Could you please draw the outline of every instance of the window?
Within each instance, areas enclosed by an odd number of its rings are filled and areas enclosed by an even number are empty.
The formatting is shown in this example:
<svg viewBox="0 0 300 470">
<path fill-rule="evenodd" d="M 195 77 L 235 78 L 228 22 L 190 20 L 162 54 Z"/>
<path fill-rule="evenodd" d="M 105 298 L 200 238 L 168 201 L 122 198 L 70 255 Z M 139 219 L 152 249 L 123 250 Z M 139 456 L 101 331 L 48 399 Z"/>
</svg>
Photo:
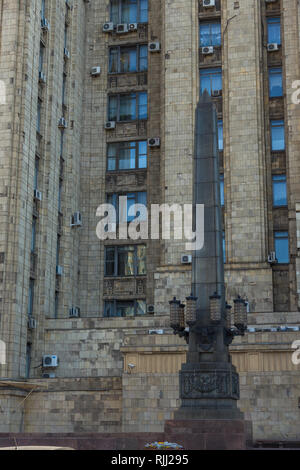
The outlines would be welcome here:
<svg viewBox="0 0 300 470">
<path fill-rule="evenodd" d="M 114 47 L 110 49 L 109 56 L 109 73 L 117 73 L 140 72 L 147 71 L 148 65 L 148 49 L 147 45 L 138 45 L 133 47 Z"/>
<path fill-rule="evenodd" d="M 36 217 L 33 217 L 32 226 L 31 246 L 31 252 L 34 253 L 35 253 L 36 243 L 36 229 L 37 221 Z"/>
<path fill-rule="evenodd" d="M 39 158 L 35 158 L 35 162 L 34 175 L 34 189 L 37 190 L 38 188 L 39 172 Z"/>
<path fill-rule="evenodd" d="M 60 144 L 60 155 L 62 158 L 63 154 L 64 140 L 64 131 L 61 131 Z"/>
<path fill-rule="evenodd" d="M 26 364 L 25 377 L 28 378 L 29 378 L 30 374 L 31 358 L 31 343 L 27 343 L 26 350 Z"/>
<path fill-rule="evenodd" d="M 223 256 L 223 262 L 225 265 L 226 261 L 226 244 L 225 231 L 223 231 L 222 234 L 222 240 Z"/>
<path fill-rule="evenodd" d="M 59 183 L 58 200 L 58 212 L 61 213 L 62 213 L 62 191 L 63 183 L 60 179 Z"/>
<path fill-rule="evenodd" d="M 274 18 L 269 18 L 267 19 L 268 39 L 268 43 L 274 43 L 281 44 L 281 22 L 279 17 L 272 17 Z"/>
<path fill-rule="evenodd" d="M 109 121 L 116 121 L 120 122 L 125 121 L 140 120 L 147 119 L 147 92 L 141 92 L 135 93 L 109 96 Z"/>
<path fill-rule="evenodd" d="M 123 246 L 105 247 L 105 276 L 127 276 L 146 275 L 146 245 L 136 245 L 134 246 Z"/>
<path fill-rule="evenodd" d="M 60 236 L 57 237 L 57 242 L 56 257 L 56 266 L 59 266 L 60 258 Z"/>
<path fill-rule="evenodd" d="M 43 70 L 44 57 L 44 53 L 45 49 L 43 44 L 41 42 L 40 46 L 39 63 L 39 72 L 42 72 Z"/>
<path fill-rule="evenodd" d="M 224 206 L 224 176 L 222 173 L 220 176 L 220 196 L 221 206 Z"/>
<path fill-rule="evenodd" d="M 34 280 L 32 279 L 31 278 L 29 283 L 28 300 L 28 316 L 32 316 L 33 312 L 34 293 Z"/>
<path fill-rule="evenodd" d="M 144 315 L 146 314 L 146 302 L 143 300 L 119 301 L 114 300 L 112 301 L 106 301 L 104 308 L 104 317 L 128 317 Z"/>
<path fill-rule="evenodd" d="M 46 0 L 42 0 L 41 3 L 41 19 L 43 20 L 45 17 L 45 12 L 46 6 L 45 4 Z"/>
<path fill-rule="evenodd" d="M 124 142 L 118 143 L 108 144 L 107 151 L 107 170 L 110 171 L 121 170 L 138 169 L 142 169 L 147 168 L 147 154 L 148 150 L 147 141 L 141 141 L 137 142 Z"/>
<path fill-rule="evenodd" d="M 275 247 L 276 257 L 278 261 L 278 263 L 283 264 L 288 264 L 289 262 L 289 243 L 288 232 L 275 232 L 274 236 L 275 238 Z"/>
<path fill-rule="evenodd" d="M 126 214 L 121 214 L 121 221 L 124 222 L 129 222 L 133 221 L 136 217 L 128 215 L 130 207 L 135 204 L 142 204 L 147 207 L 147 193 L 145 192 L 132 192 L 134 193 L 120 194 L 115 194 L 117 193 L 107 195 L 107 203 L 111 204 L 115 207 L 117 218 L 117 222 L 119 219 L 119 197 L 122 196 L 126 196 L 127 198 L 127 203 Z"/>
<path fill-rule="evenodd" d="M 54 307 L 54 318 L 57 319 L 58 317 L 59 301 L 59 292 L 55 292 Z"/>
<path fill-rule="evenodd" d="M 286 175 L 274 175 L 272 176 L 273 184 L 273 206 L 276 207 L 287 206 L 287 188 Z"/>
<path fill-rule="evenodd" d="M 270 98 L 278 97 L 282 97 L 283 95 L 282 73 L 282 68 L 272 68 L 270 69 L 269 70 L 269 94 Z"/>
<path fill-rule="evenodd" d="M 271 147 L 272 151 L 280 151 L 285 149 L 285 134 L 284 121 L 282 120 L 272 120 L 271 123 Z"/>
<path fill-rule="evenodd" d="M 200 45 L 201 47 L 210 46 L 220 46 L 221 44 L 221 26 L 220 22 L 208 22 L 206 23 L 200 23 Z"/>
<path fill-rule="evenodd" d="M 223 122 L 222 120 L 218 120 L 218 145 L 219 151 L 223 151 Z"/>
<path fill-rule="evenodd" d="M 42 103 L 40 99 L 38 99 L 37 112 L 36 129 L 39 134 L 41 133 L 41 111 Z"/>
<path fill-rule="evenodd" d="M 123 23 L 148 23 L 148 0 L 111 0 L 111 20 L 114 24 Z"/>
<path fill-rule="evenodd" d="M 201 94 L 203 94 L 205 89 L 206 89 L 211 96 L 214 91 L 217 91 L 222 90 L 222 69 L 220 68 L 213 68 L 209 69 L 204 69 L 200 70 L 200 86 Z"/>
<path fill-rule="evenodd" d="M 62 105 L 65 105 L 66 104 L 65 100 L 66 94 L 66 88 L 67 82 L 66 77 L 67 76 L 63 75 L 62 92 Z"/>
</svg>

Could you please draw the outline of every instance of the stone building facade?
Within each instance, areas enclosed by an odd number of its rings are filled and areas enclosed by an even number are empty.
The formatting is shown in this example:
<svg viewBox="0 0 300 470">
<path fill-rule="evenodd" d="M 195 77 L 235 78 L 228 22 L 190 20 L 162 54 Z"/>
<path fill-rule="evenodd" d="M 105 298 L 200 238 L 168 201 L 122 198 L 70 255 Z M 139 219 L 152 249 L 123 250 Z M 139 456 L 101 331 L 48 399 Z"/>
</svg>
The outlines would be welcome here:
<svg viewBox="0 0 300 470">
<path fill-rule="evenodd" d="M 96 233 L 99 204 L 118 201 L 119 195 L 146 204 L 187 204 L 192 202 L 194 112 L 201 90 L 208 88 L 218 109 L 220 170 L 224 183 L 223 218 L 227 299 L 230 304 L 239 293 L 249 302 L 249 332 L 231 346 L 232 358 L 240 373 L 241 391 L 240 407 L 253 422 L 255 439 L 299 439 L 299 412 L 300 382 L 299 367 L 292 359 L 292 343 L 299 339 L 300 277 L 300 110 L 297 93 L 300 77 L 300 9 L 297 0 L 132 0 L 1 0 L 0 5 L 0 138 L 0 338 L 6 345 L 6 362 L 0 365 L 0 432 L 86 432 L 159 431 L 179 404 L 178 371 L 186 353 L 186 343 L 173 335 L 168 322 L 168 301 L 175 295 L 183 300 L 190 293 L 191 265 L 182 263 L 182 255 L 187 255 L 184 241 L 175 239 L 113 240 L 100 241 Z M 59 357 L 59 366 L 49 368 L 42 362 L 45 354 Z"/>
</svg>

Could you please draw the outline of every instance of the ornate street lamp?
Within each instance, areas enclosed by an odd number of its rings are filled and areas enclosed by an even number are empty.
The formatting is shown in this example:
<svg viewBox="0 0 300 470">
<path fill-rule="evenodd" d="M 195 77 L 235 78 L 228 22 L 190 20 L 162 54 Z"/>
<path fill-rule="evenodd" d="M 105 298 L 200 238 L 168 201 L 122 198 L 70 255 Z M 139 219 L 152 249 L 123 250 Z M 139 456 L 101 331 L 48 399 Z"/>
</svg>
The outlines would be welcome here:
<svg viewBox="0 0 300 470">
<path fill-rule="evenodd" d="M 188 326 L 193 325 L 196 321 L 196 311 L 197 301 L 197 297 L 193 297 L 192 292 L 190 296 L 186 298 L 186 323 Z"/>
</svg>

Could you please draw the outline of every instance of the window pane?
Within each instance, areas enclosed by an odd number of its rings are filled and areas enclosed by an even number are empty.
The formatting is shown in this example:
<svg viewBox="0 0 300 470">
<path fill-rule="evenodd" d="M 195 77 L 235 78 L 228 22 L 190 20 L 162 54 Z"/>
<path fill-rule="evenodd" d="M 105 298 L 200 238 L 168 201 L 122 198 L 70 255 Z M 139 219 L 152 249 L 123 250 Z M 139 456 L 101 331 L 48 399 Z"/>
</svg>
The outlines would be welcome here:
<svg viewBox="0 0 300 470">
<path fill-rule="evenodd" d="M 135 274 L 134 269 L 134 247 L 118 247 L 118 270 L 117 275 L 122 276 L 130 276 Z"/>
<path fill-rule="evenodd" d="M 207 23 L 203 23 L 205 24 L 200 24 L 200 46 L 202 47 L 206 46 L 210 46 L 211 44 L 210 29 L 210 25 Z"/>
<path fill-rule="evenodd" d="M 111 50 L 110 48 L 109 66 L 109 72 L 112 73 L 117 73 L 118 71 L 118 56 L 119 52 L 118 48 L 112 48 Z"/>
<path fill-rule="evenodd" d="M 278 207 L 279 206 L 286 206 L 287 204 L 287 195 L 286 176 L 284 175 L 273 175 L 273 205 Z"/>
<path fill-rule="evenodd" d="M 284 150 L 285 148 L 285 140 L 284 125 L 284 121 L 280 120 L 281 121 L 271 121 L 271 147 L 273 151 L 277 151 Z"/>
<path fill-rule="evenodd" d="M 220 175 L 220 194 L 221 206 L 224 206 L 224 175 Z"/>
<path fill-rule="evenodd" d="M 146 313 L 146 302 L 142 300 L 137 300 L 136 303 L 136 315 L 145 315 Z"/>
<path fill-rule="evenodd" d="M 276 257 L 278 261 L 278 263 L 285 264 L 289 263 L 289 247 L 288 232 L 275 232 L 275 247 Z"/>
<path fill-rule="evenodd" d="M 121 301 L 117 302 L 117 315 L 115 316 L 122 317 L 134 316 L 134 301 L 130 301 L 126 302 L 127 301 L 119 302 Z"/>
<path fill-rule="evenodd" d="M 280 97 L 283 95 L 282 76 L 282 69 L 280 68 L 276 68 L 274 69 L 270 69 L 269 72 L 269 96 L 272 97 Z"/>
<path fill-rule="evenodd" d="M 135 94 L 132 94 L 128 95 L 120 95 L 120 121 L 126 121 L 135 120 L 136 118 L 136 96 Z"/>
<path fill-rule="evenodd" d="M 140 93 L 139 96 L 139 106 L 138 113 L 139 119 L 147 119 L 147 94 L 146 92 L 144 93 Z"/>
<path fill-rule="evenodd" d="M 205 89 L 211 94 L 213 90 L 214 91 L 218 90 L 222 90 L 222 72 L 221 68 L 216 68 L 218 69 L 205 69 L 200 71 L 200 85 L 201 93 L 202 95 Z"/>
<path fill-rule="evenodd" d="M 268 32 L 268 43 L 274 43 L 281 44 L 281 27 L 280 18 L 270 18 L 267 20 Z"/>
<path fill-rule="evenodd" d="M 222 237 L 223 255 L 223 261 L 225 265 L 226 262 L 226 242 L 225 233 L 223 230 Z"/>
<path fill-rule="evenodd" d="M 218 120 L 218 147 L 219 151 L 223 151 L 223 122 L 222 120 Z"/>
<path fill-rule="evenodd" d="M 119 22 L 119 0 L 111 0 L 111 20 L 114 24 L 118 24 Z"/>
<path fill-rule="evenodd" d="M 110 96 L 109 99 L 109 115 L 108 117 L 109 121 L 117 121 L 117 109 L 118 97 L 116 96 Z"/>
<path fill-rule="evenodd" d="M 105 301 L 104 308 L 104 317 L 112 317 L 116 316 L 115 313 L 114 306 L 114 302 L 112 301 Z"/>
<path fill-rule="evenodd" d="M 143 168 L 147 168 L 147 142 L 145 141 L 143 141 L 138 143 L 138 151 L 139 159 L 138 166 L 140 169 Z"/>
<path fill-rule="evenodd" d="M 122 0 L 122 8 L 121 23 L 134 23 L 138 21 L 137 14 L 137 0 Z"/>
<path fill-rule="evenodd" d="M 108 160 L 107 167 L 108 171 L 116 170 L 116 164 L 117 146 L 114 144 L 109 144 L 108 147 Z"/>
<path fill-rule="evenodd" d="M 137 274 L 140 275 L 145 275 L 146 273 L 146 246 L 144 245 L 139 245 L 137 248 L 137 265 L 138 263 L 137 270 Z"/>
<path fill-rule="evenodd" d="M 119 155 L 119 170 L 134 169 L 135 167 L 136 153 L 135 142 L 131 142 L 133 143 L 128 143 L 120 144 Z"/>
<path fill-rule="evenodd" d="M 145 45 L 139 47 L 139 71 L 147 71 L 148 67 L 148 47 Z"/>
<path fill-rule="evenodd" d="M 139 18 L 139 22 L 148 22 L 148 0 L 140 0 L 140 7 Z"/>
<path fill-rule="evenodd" d="M 218 46 L 221 45 L 221 27 L 220 23 L 213 23 L 211 26 L 211 33 L 212 41 L 211 39 L 212 44 L 210 45 L 214 46 Z"/>
<path fill-rule="evenodd" d="M 120 53 L 120 72 L 136 72 L 137 70 L 137 62 L 136 51 L 136 47 L 132 48 L 121 48 Z"/>
<path fill-rule="evenodd" d="M 113 247 L 111 248 L 106 248 L 105 251 L 105 275 L 108 276 L 113 276 L 114 274 L 115 254 L 115 248 Z"/>
</svg>

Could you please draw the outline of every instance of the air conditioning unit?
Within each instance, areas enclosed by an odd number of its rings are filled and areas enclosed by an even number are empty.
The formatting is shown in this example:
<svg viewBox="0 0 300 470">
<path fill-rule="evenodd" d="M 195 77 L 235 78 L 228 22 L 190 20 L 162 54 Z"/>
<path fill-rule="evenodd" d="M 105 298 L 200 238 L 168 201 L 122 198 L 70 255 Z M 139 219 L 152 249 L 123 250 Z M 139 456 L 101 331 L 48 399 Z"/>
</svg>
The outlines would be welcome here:
<svg viewBox="0 0 300 470">
<path fill-rule="evenodd" d="M 41 70 L 39 73 L 39 82 L 46 83 L 46 76 Z"/>
<path fill-rule="evenodd" d="M 151 52 L 160 52 L 161 50 L 161 44 L 158 42 L 150 42 L 148 46 L 148 50 Z"/>
<path fill-rule="evenodd" d="M 129 31 L 137 31 L 138 27 L 138 24 L 136 23 L 129 23 L 128 26 Z"/>
<path fill-rule="evenodd" d="M 160 138 L 154 137 L 156 138 L 149 138 L 148 141 L 148 146 L 151 147 L 160 147 Z"/>
<path fill-rule="evenodd" d="M 71 218 L 71 227 L 83 226 L 82 225 L 82 220 L 81 213 L 78 211 L 74 213 Z"/>
<path fill-rule="evenodd" d="M 59 121 L 58 127 L 61 128 L 62 128 L 66 129 L 68 126 L 66 119 L 63 117 L 61 117 Z"/>
<path fill-rule="evenodd" d="M 113 32 L 114 30 L 114 23 L 110 22 L 106 22 L 108 23 L 104 23 L 103 28 L 103 32 Z"/>
<path fill-rule="evenodd" d="M 44 368 L 50 368 L 54 367 L 54 368 L 58 367 L 59 361 L 58 357 L 55 355 L 45 355 L 44 354 L 42 363 Z"/>
<path fill-rule="evenodd" d="M 270 43 L 268 44 L 267 45 L 267 50 L 270 52 L 279 50 L 279 47 L 277 43 Z"/>
<path fill-rule="evenodd" d="M 149 314 L 153 314 L 155 311 L 155 306 L 153 305 L 147 305 L 147 313 Z"/>
<path fill-rule="evenodd" d="M 36 329 L 36 324 L 37 326 L 36 320 L 32 317 L 30 316 L 28 319 L 28 329 L 32 330 L 35 329 Z"/>
<path fill-rule="evenodd" d="M 44 373 L 43 375 L 42 373 L 42 378 L 48 379 L 53 378 L 57 377 L 56 376 L 55 373 Z"/>
<path fill-rule="evenodd" d="M 278 262 L 277 258 L 276 257 L 276 252 L 271 252 L 270 254 L 269 252 L 268 259 L 268 263 L 271 264 L 277 264 Z"/>
<path fill-rule="evenodd" d="M 43 18 L 41 21 L 41 26 L 42 30 L 47 31 L 51 30 L 50 29 L 50 24 L 46 18 Z"/>
<path fill-rule="evenodd" d="M 56 275 L 58 276 L 62 276 L 63 274 L 63 267 L 58 265 L 56 267 Z"/>
<path fill-rule="evenodd" d="M 34 199 L 40 201 L 42 201 L 42 192 L 41 192 L 36 189 L 34 189 Z"/>
<path fill-rule="evenodd" d="M 80 316 L 80 308 L 76 307 L 73 307 L 69 309 L 69 317 L 72 318 L 79 318 Z"/>
<path fill-rule="evenodd" d="M 215 0 L 203 0 L 203 7 L 214 7 L 215 5 Z"/>
<path fill-rule="evenodd" d="M 211 96 L 214 97 L 218 97 L 222 95 L 222 90 L 212 90 Z"/>
<path fill-rule="evenodd" d="M 105 129 L 107 130 L 111 130 L 116 128 L 116 122 L 114 121 L 107 121 L 105 124 Z"/>
<path fill-rule="evenodd" d="M 208 46 L 206 47 L 202 47 L 202 51 L 201 49 L 203 55 L 207 55 L 215 53 L 214 52 L 214 47 L 212 46 Z"/>
<path fill-rule="evenodd" d="M 181 255 L 181 264 L 191 264 L 192 262 L 192 255 Z"/>
<path fill-rule="evenodd" d="M 68 59 L 70 59 L 70 53 L 68 49 L 66 48 L 64 48 L 64 57 Z"/>
<path fill-rule="evenodd" d="M 94 66 L 96 67 L 92 67 L 91 71 L 91 75 L 94 76 L 99 76 L 101 73 L 101 67 L 99 66 Z"/>
<path fill-rule="evenodd" d="M 124 23 L 122 24 L 117 24 L 116 31 L 119 34 L 127 33 L 128 31 L 128 24 Z"/>
</svg>

